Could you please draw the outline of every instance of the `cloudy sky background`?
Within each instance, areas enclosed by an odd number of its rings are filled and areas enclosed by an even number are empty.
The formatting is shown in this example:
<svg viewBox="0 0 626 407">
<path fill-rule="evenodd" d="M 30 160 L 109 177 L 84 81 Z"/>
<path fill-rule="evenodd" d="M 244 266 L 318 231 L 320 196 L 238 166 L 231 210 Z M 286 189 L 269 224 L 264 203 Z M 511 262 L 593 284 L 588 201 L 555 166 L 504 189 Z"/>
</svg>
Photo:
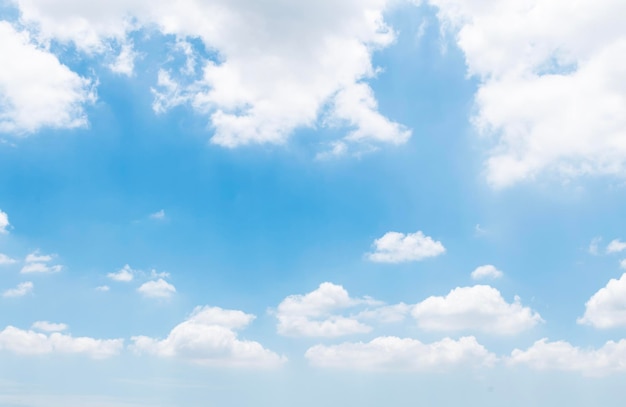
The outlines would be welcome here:
<svg viewBox="0 0 626 407">
<path fill-rule="evenodd" d="M 312 2 L 224 0 L 142 1 L 14 0 L 0 4 L 0 405 L 37 407 L 241 406 L 448 405 L 623 406 L 622 384 L 626 370 L 626 198 L 626 38 L 624 1 L 349 0 Z"/>
</svg>

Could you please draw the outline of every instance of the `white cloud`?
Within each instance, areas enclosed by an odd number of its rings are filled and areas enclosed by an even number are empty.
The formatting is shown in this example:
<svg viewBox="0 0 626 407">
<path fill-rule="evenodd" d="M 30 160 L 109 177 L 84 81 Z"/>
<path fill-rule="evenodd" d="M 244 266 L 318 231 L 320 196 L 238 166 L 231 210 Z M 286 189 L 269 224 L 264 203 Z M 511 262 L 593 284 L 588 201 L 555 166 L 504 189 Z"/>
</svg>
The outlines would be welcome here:
<svg viewBox="0 0 626 407">
<path fill-rule="evenodd" d="M 373 244 L 375 251 L 367 254 L 370 260 L 376 262 L 396 263 L 414 261 L 419 261 L 429 257 L 435 257 L 444 253 L 445 249 L 442 243 L 424 235 L 421 231 L 414 233 L 405 234 L 397 232 L 388 232 L 380 238 L 375 240 Z"/>
<path fill-rule="evenodd" d="M 115 281 L 120 282 L 129 282 L 133 280 L 136 270 L 134 270 L 127 264 L 121 269 L 116 272 L 108 273 L 107 277 Z"/>
<path fill-rule="evenodd" d="M 16 260 L 10 257 L 5 254 L 0 253 L 0 265 L 6 265 L 13 264 L 17 262 Z"/>
<path fill-rule="evenodd" d="M 610 328 L 620 326 L 626 326 L 626 272 L 618 279 L 611 279 L 606 286 L 597 291 L 585 304 L 585 312 L 583 316 L 576 321 L 580 324 L 584 324 L 593 326 L 597 328 Z"/>
<path fill-rule="evenodd" d="M 12 326 L 7 326 L 4 330 L 0 331 L 0 349 L 22 355 L 39 355 L 55 353 L 66 354 L 84 354 L 95 359 L 101 359 L 110 357 L 119 354 L 123 347 L 123 339 L 113 339 L 105 340 L 86 337 L 73 337 L 69 335 L 55 332 L 48 335 L 36 332 L 30 330 L 26 331 Z"/>
<path fill-rule="evenodd" d="M 0 234 L 4 234 L 9 233 L 7 229 L 10 225 L 7 213 L 0 210 Z M 1 93 L 0 94 L 0 125 L 1 127 L 2 113 L 2 106 L 1 101 L 2 93 Z M 2 26 L 1 25 L 2 22 L 0 20 L 0 31 Z M 0 86 L 0 93 L 1 91 L 2 89 Z"/>
<path fill-rule="evenodd" d="M 32 133 L 43 127 L 62 128 L 75 128 L 87 125 L 87 119 L 84 110 L 84 105 L 95 101 L 96 97 L 93 89 L 93 83 L 88 79 L 81 77 L 59 62 L 56 56 L 34 43 L 28 33 L 18 31 L 6 21 L 0 21 L 0 54 L 4 56 L 0 69 L 0 132 L 17 134 Z M 1 226 L 2 221 L 0 218 L 0 230 L 4 230 Z"/>
<path fill-rule="evenodd" d="M 591 241 L 588 250 L 589 253 L 593 255 L 598 255 L 599 253 L 599 245 L 603 238 L 599 237 L 594 237 Z"/>
<path fill-rule="evenodd" d="M 266 2 L 217 0 L 209 2 L 186 0 L 180 2 L 136 0 L 128 2 L 114 1 L 88 7 L 70 0 L 17 0 L 22 22 L 29 26 L 37 26 L 41 40 L 54 39 L 63 42 L 74 42 L 78 48 L 90 52 L 106 52 L 115 44 L 128 44 L 128 32 L 146 27 L 176 37 L 178 46 L 185 51 L 188 64 L 203 64 L 199 79 L 186 76 L 195 71 L 186 66 L 180 79 L 172 78 L 173 72 L 161 71 L 155 93 L 155 111 L 161 111 L 184 103 L 208 117 L 214 132 L 212 143 L 228 147 L 260 143 L 283 143 L 297 128 L 323 125 L 348 127 L 348 134 L 344 139 L 346 143 L 403 143 L 410 137 L 411 131 L 379 114 L 371 87 L 365 82 L 376 75 L 377 69 L 372 64 L 372 53 L 394 42 L 395 32 L 385 23 L 383 15 L 395 2 L 391 0 L 346 0 L 339 3 L 329 0 L 290 3 L 274 0 Z M 184 45 L 189 38 L 200 38 L 206 48 L 219 53 L 219 62 L 203 60 L 200 55 Z"/>
<path fill-rule="evenodd" d="M 26 256 L 25 261 L 26 263 L 45 262 L 43 263 L 48 262 L 52 260 L 54 256 L 50 255 L 41 255 L 38 251 L 34 251 Z"/>
<path fill-rule="evenodd" d="M 429 344 L 425 344 L 415 339 L 392 337 L 378 337 L 367 343 L 346 343 L 331 346 L 317 345 L 307 350 L 305 356 L 313 366 L 344 369 L 370 370 L 431 371 L 439 371 L 459 366 L 492 366 L 496 360 L 496 356 L 489 352 L 472 337 L 463 337 L 458 340 L 448 338 Z"/>
<path fill-rule="evenodd" d="M 134 69 L 134 61 L 137 56 L 133 49 L 132 43 L 127 43 L 122 45 L 121 49 L 119 54 L 113 63 L 108 66 L 114 72 L 128 76 L 132 76 Z"/>
<path fill-rule="evenodd" d="M 545 338 L 536 342 L 528 349 L 524 351 L 515 348 L 507 362 L 511 365 L 526 365 L 535 370 L 556 370 L 580 372 L 590 376 L 602 376 L 617 372 L 622 372 L 626 370 L 626 340 L 620 340 L 619 342 L 609 341 L 602 347 L 598 349 L 582 349 L 564 341 L 550 342 Z"/>
<path fill-rule="evenodd" d="M 164 220 L 166 217 L 165 211 L 162 209 L 154 213 L 150 214 L 150 218 L 152 219 L 159 220 Z"/>
<path fill-rule="evenodd" d="M 471 274 L 472 279 L 477 280 L 490 278 L 488 279 L 497 279 L 503 277 L 503 272 L 499 270 L 493 265 L 484 265 L 476 268 Z"/>
<path fill-rule="evenodd" d="M 620 262 L 620 266 L 622 269 L 626 269 L 626 259 L 622 259 Z"/>
<path fill-rule="evenodd" d="M 64 331 L 68 329 L 67 325 L 63 323 L 53 323 L 46 321 L 37 321 L 32 324 L 31 328 L 37 330 L 47 332 L 59 332 Z"/>
<path fill-rule="evenodd" d="M 613 239 L 609 244 L 606 249 L 606 251 L 608 254 L 621 252 L 622 251 L 626 249 L 626 242 L 623 242 L 618 239 Z"/>
<path fill-rule="evenodd" d="M 60 265 L 48 265 L 44 263 L 26 263 L 19 272 L 24 274 L 35 273 L 53 273 L 60 272 L 64 268 Z"/>
<path fill-rule="evenodd" d="M 532 179 L 545 171 L 569 178 L 584 174 L 625 174 L 626 142 L 626 36 L 621 16 L 626 14 L 626 3 L 620 0 L 539 1 L 429 0 L 430 4 L 438 7 L 438 16 L 442 24 L 454 33 L 457 44 L 464 54 L 469 73 L 480 80 L 475 98 L 476 112 L 473 122 L 479 131 L 495 140 L 486 163 L 487 180 L 495 187 L 504 187 L 523 180 Z"/>
<path fill-rule="evenodd" d="M 97 292 L 98 291 L 103 292 L 108 292 L 110 289 L 110 287 L 106 285 L 102 285 L 104 286 L 99 286 L 95 288 Z"/>
<path fill-rule="evenodd" d="M 146 297 L 155 298 L 170 298 L 176 291 L 175 287 L 161 278 L 155 281 L 149 281 L 141 285 L 137 290 L 141 294 Z"/>
<path fill-rule="evenodd" d="M 31 282 L 25 282 L 19 283 L 16 288 L 5 290 L 2 297 L 8 298 L 21 297 L 26 295 L 32 291 L 35 285 Z"/>
<path fill-rule="evenodd" d="M 453 289 L 446 297 L 432 296 L 417 304 L 413 307 L 412 314 L 420 328 L 431 331 L 452 331 L 473 330 L 502 335 L 512 335 L 531 328 L 538 323 L 543 321 L 539 314 L 522 305 L 518 296 L 511 305 L 505 301 L 498 290 L 486 285 L 478 285 L 470 287 L 460 287 Z"/>
<path fill-rule="evenodd" d="M 281 365 L 286 359 L 266 349 L 258 342 L 239 339 L 236 330 L 246 328 L 255 317 L 238 310 L 226 310 L 216 307 L 197 307 L 188 319 L 172 329 L 167 338 L 160 340 L 144 336 L 136 336 L 132 338 L 133 343 L 132 349 L 138 353 L 145 353 L 167 358 L 179 358 L 194 363 L 211 366 L 254 367 L 275 367 Z"/>
</svg>

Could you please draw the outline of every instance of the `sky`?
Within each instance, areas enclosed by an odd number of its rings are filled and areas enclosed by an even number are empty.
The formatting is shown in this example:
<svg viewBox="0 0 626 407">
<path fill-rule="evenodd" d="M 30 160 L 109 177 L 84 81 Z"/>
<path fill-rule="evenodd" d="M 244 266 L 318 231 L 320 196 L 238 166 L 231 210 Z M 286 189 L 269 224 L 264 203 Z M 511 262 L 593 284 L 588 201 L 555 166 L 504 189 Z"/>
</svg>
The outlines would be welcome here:
<svg viewBox="0 0 626 407">
<path fill-rule="evenodd" d="M 322 0 L 315 2 L 228 0 L 143 1 L 1 0 L 0 7 L 0 405 L 4 407 L 389 406 L 475 405 L 486 406 L 623 406 L 626 369 L 626 228 L 626 115 L 626 2 L 615 0 L 413 0 Z"/>
</svg>

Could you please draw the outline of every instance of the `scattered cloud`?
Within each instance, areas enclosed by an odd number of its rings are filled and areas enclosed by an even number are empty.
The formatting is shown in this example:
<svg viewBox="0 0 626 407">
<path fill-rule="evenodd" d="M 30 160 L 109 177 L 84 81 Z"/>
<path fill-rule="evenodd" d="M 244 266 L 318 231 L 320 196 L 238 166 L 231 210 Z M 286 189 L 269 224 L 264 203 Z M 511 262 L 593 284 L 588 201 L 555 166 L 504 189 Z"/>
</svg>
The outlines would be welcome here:
<svg viewBox="0 0 626 407">
<path fill-rule="evenodd" d="M 162 278 L 157 280 L 149 281 L 141 285 L 137 290 L 141 294 L 146 297 L 153 298 L 169 298 L 176 292 L 176 288 L 171 284 L 167 282 Z"/>
<path fill-rule="evenodd" d="M 53 255 L 43 255 L 38 252 L 40 251 L 34 251 L 26 256 L 24 265 L 20 271 L 20 273 L 26 274 L 33 273 L 55 273 L 60 272 L 64 267 L 60 265 L 52 265 L 46 264 L 52 261 L 55 256 Z"/>
<path fill-rule="evenodd" d="M 166 215 L 164 210 L 162 209 L 158 211 L 149 215 L 150 218 L 156 220 L 162 220 L 166 219 Z"/>
<path fill-rule="evenodd" d="M 419 303 L 413 308 L 412 313 L 420 328 L 430 331 L 457 331 L 472 330 L 501 335 L 513 335 L 533 327 L 543 321 L 539 314 L 522 305 L 517 296 L 512 304 L 507 303 L 497 289 L 486 285 L 476 285 L 471 287 L 458 287 L 450 291 L 446 297 L 432 296 Z"/>
<path fill-rule="evenodd" d="M 23 282 L 18 284 L 16 288 L 5 290 L 2 297 L 8 298 L 21 297 L 27 295 L 33 291 L 34 285 L 32 282 Z"/>
<path fill-rule="evenodd" d="M 593 255 L 598 255 L 599 253 L 599 246 L 603 238 L 599 237 L 594 237 L 591 241 L 588 250 L 589 253 Z"/>
<path fill-rule="evenodd" d="M 64 331 L 68 329 L 67 325 L 63 323 L 53 323 L 46 321 L 35 321 L 31 327 L 32 329 L 47 332 L 60 332 Z"/>
<path fill-rule="evenodd" d="M 110 289 L 110 287 L 106 285 L 102 285 L 102 286 L 95 287 L 96 291 L 104 292 L 108 292 Z"/>
<path fill-rule="evenodd" d="M 599 328 L 611 328 L 621 326 L 626 326 L 626 272 L 618 279 L 611 279 L 606 286 L 597 291 L 585 304 L 585 312 L 583 316 L 576 321 L 580 324 L 590 325 Z"/>
<path fill-rule="evenodd" d="M 132 337 L 133 344 L 131 348 L 139 354 L 149 354 L 165 358 L 177 358 L 201 365 L 214 366 L 245 367 L 277 367 L 286 361 L 285 357 L 266 349 L 258 342 L 239 339 L 236 331 L 244 328 L 251 323 L 255 316 L 236 310 L 227 310 L 216 307 L 197 307 L 187 319 L 172 329 L 167 338 L 161 340 L 143 336 Z"/>
<path fill-rule="evenodd" d="M 10 225 L 7 213 L 0 210 L 0 234 L 4 234 L 8 233 L 8 229 Z M 1 127 L 2 119 L 2 114 L 1 116 L 2 111 L 0 109 L 0 125 Z M 0 33 L 1 31 L 1 24 L 0 26 Z M 0 80 L 0 85 L 1 83 L 1 78 Z M 2 23 L 1 21 L 0 24 Z"/>
<path fill-rule="evenodd" d="M 306 351 L 305 356 L 312 365 L 327 368 L 387 371 L 391 370 L 408 371 L 440 371 L 459 366 L 492 366 L 498 359 L 477 342 L 475 338 L 470 336 L 455 340 L 448 338 L 429 344 L 425 344 L 415 339 L 392 337 L 378 337 L 369 342 L 345 343 L 331 346 L 319 345 L 314 346 Z"/>
<path fill-rule="evenodd" d="M 128 42 L 121 46 L 120 52 L 113 63 L 109 65 L 109 69 L 114 72 L 128 76 L 132 76 L 134 71 L 134 62 L 137 55 L 133 48 L 132 42 Z"/>
<path fill-rule="evenodd" d="M 430 236 L 425 236 L 421 231 L 414 233 L 405 234 L 397 232 L 389 232 L 380 238 L 375 240 L 373 244 L 376 250 L 372 253 L 368 253 L 368 257 L 372 262 L 396 263 L 422 260 L 426 258 L 439 256 L 445 252 L 445 249 L 441 242 L 433 240 Z"/>
<path fill-rule="evenodd" d="M 606 253 L 608 254 L 617 253 L 621 252 L 626 249 L 626 242 L 622 242 L 622 241 L 618 239 L 613 239 L 609 244 L 606 249 Z"/>
<path fill-rule="evenodd" d="M 488 279 L 497 279 L 503 277 L 503 272 L 499 270 L 494 266 L 489 264 L 490 265 L 485 265 L 477 267 L 471 274 L 471 278 L 475 280 Z"/>
<path fill-rule="evenodd" d="M 598 349 L 582 349 L 564 341 L 550 342 L 545 338 L 536 342 L 526 350 L 515 349 L 507 361 L 511 365 L 525 365 L 536 370 L 555 370 L 579 372 L 588 376 L 603 376 L 613 373 L 626 371 L 626 340 L 620 340 L 619 342 L 609 341 L 602 347 Z"/>
<path fill-rule="evenodd" d="M 121 282 L 131 282 L 134 278 L 136 271 L 131 268 L 127 263 L 121 269 L 116 272 L 108 273 L 107 277 L 114 281 Z"/>
<path fill-rule="evenodd" d="M 56 353 L 63 354 L 84 354 L 95 359 L 103 359 L 119 354 L 123 347 L 123 339 L 110 339 L 106 340 L 87 337 L 77 337 L 75 338 L 70 335 L 55 332 L 48 335 L 30 330 L 24 330 L 11 326 L 7 326 L 4 330 L 0 331 L 0 350 L 8 351 L 21 355 L 39 355 Z"/>
<path fill-rule="evenodd" d="M 10 257 L 5 254 L 0 253 L 0 265 L 5 265 L 14 264 L 18 261 Z"/>
</svg>

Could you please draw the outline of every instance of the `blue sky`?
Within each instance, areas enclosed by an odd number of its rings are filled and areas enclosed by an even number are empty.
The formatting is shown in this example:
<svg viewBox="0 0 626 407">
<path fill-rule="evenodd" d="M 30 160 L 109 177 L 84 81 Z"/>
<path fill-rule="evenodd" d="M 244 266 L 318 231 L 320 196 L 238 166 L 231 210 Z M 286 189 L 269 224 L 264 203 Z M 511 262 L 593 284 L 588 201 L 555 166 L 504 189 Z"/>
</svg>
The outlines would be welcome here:
<svg viewBox="0 0 626 407">
<path fill-rule="evenodd" d="M 301 406 L 529 405 L 623 405 L 621 386 L 626 368 L 626 234 L 621 219 L 625 218 L 626 106 L 626 33 L 618 17 L 622 2 L 508 1 L 323 1 L 311 4 L 274 1 L 183 1 L 174 8 L 164 1 L 96 2 L 19 0 L 0 2 L 0 267 L 0 406 Z"/>
</svg>

